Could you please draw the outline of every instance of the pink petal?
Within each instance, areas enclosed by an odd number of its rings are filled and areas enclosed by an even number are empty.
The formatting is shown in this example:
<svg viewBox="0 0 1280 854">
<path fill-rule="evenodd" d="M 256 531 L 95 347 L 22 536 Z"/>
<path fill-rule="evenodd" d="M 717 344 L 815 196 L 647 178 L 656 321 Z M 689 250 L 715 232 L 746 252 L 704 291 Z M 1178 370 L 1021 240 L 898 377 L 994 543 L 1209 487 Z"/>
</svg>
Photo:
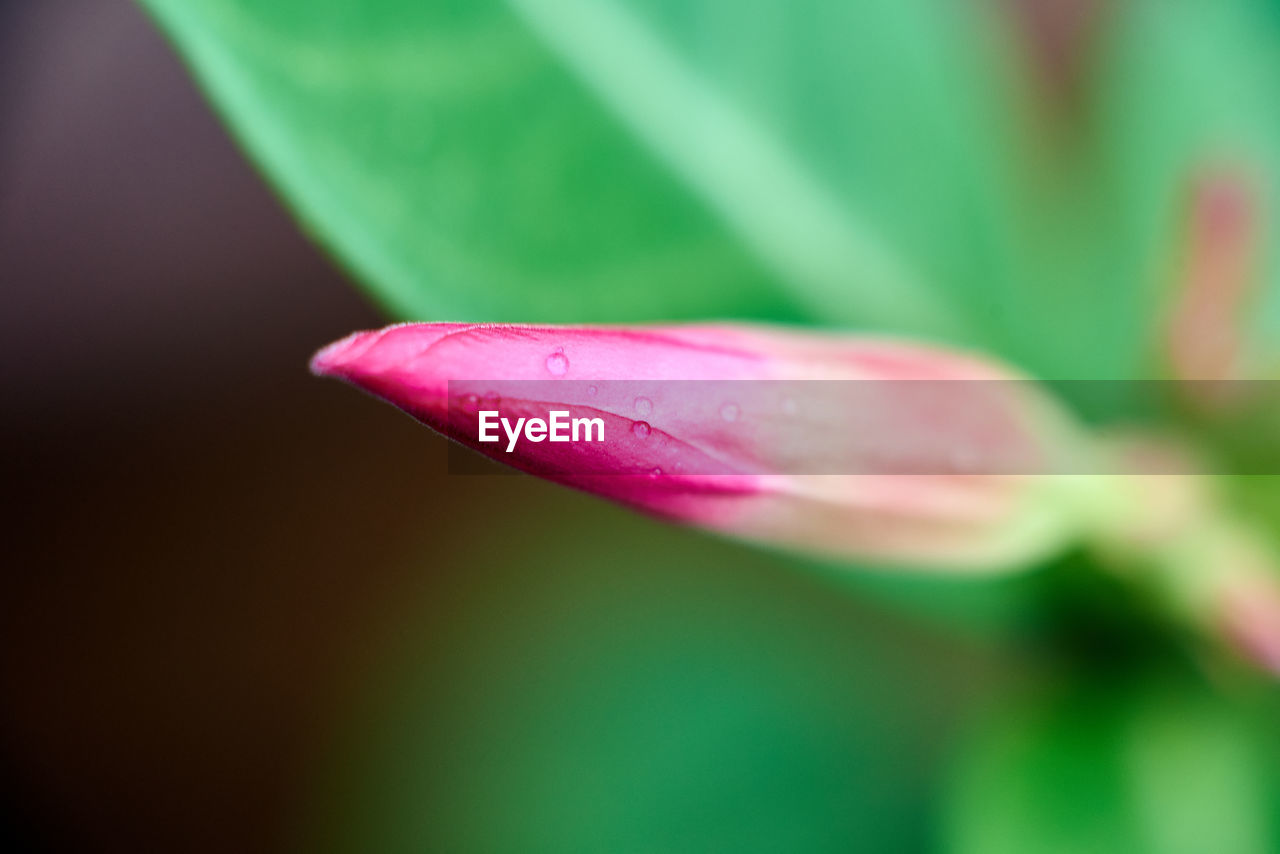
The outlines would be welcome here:
<svg viewBox="0 0 1280 854">
<path fill-rule="evenodd" d="M 1192 571 L 1183 570 L 1183 576 L 1190 579 L 1191 594 L 1209 628 L 1213 630 L 1242 656 L 1275 676 L 1280 677 L 1280 569 L 1265 538 L 1253 529 L 1233 523 L 1220 522 L 1195 540 L 1189 561 Z"/>
<path fill-rule="evenodd" d="M 320 351 L 311 362 L 314 373 L 345 379 L 407 411 L 434 429 L 502 463 L 672 520 L 820 554 L 950 568 L 994 569 L 1026 563 L 1059 547 L 1073 531 L 1075 515 L 1062 478 L 1049 476 L 1076 438 L 1065 418 L 1027 383 L 981 359 L 891 340 L 829 336 L 752 326 L 616 327 L 541 327 L 508 325 L 408 324 L 352 335 Z M 500 411 L 503 418 L 546 417 L 549 408 L 603 420 L 605 442 L 521 442 L 514 448 L 478 441 L 479 411 Z"/>
<path fill-rule="evenodd" d="M 1175 378 L 1187 381 L 1187 396 L 1207 406 L 1218 406 L 1230 388 L 1216 382 L 1240 378 L 1240 363 L 1244 354 L 1245 313 L 1259 283 L 1257 266 L 1262 234 L 1260 207 L 1246 173 L 1221 167 L 1202 175 L 1193 189 L 1184 240 L 1184 256 L 1180 259 L 1172 311 L 1167 330 L 1168 357 Z"/>
<path fill-rule="evenodd" d="M 1228 640 L 1245 656 L 1275 676 L 1280 677 L 1280 577 L 1272 573 L 1259 573 L 1252 576 L 1242 577 L 1224 587 L 1220 604 L 1222 629 Z"/>
</svg>

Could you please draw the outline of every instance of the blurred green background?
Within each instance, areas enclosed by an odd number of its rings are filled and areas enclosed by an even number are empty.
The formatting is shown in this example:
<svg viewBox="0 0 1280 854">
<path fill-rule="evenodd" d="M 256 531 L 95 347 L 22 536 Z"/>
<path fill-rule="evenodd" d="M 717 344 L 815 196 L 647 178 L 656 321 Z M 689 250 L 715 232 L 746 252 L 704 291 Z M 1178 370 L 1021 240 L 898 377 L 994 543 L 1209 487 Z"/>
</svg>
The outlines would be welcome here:
<svg viewBox="0 0 1280 854">
<path fill-rule="evenodd" d="M 252 151 L 348 273 L 340 272 L 299 230 L 220 125 L 151 21 L 124 0 L 0 4 L 0 405 L 4 408 L 7 566 L 0 589 L 0 819 L 11 850 L 571 852 L 1268 852 L 1280 850 L 1280 696 L 1244 669 L 1199 660 L 1200 650 L 1130 591 L 1071 555 L 1031 576 L 1003 581 L 923 578 L 808 564 L 659 524 L 528 478 L 447 477 L 443 442 L 395 412 L 306 375 L 306 359 L 319 344 L 390 317 L 564 322 L 733 317 L 912 332 L 987 349 L 1052 379 L 1149 377 L 1188 183 L 1207 158 L 1245 161 L 1268 194 L 1276 157 L 1274 8 L 1263 3 L 1054 3 L 1059 15 L 1100 8 L 1108 26 L 1032 26 L 1034 50 L 1090 60 L 1034 65 L 996 4 L 652 3 L 634 7 L 666 57 L 714 84 L 730 114 L 672 89 L 635 114 L 614 108 L 626 78 L 586 85 L 534 37 L 548 4 L 426 3 L 352 21 L 337 2 L 250 4 L 154 3 Z M 699 132 L 738 144 L 723 171 L 670 104 L 713 111 Z M 645 45 L 611 53 L 620 63 L 653 60 Z M 802 162 L 806 179 L 759 168 Z M 1273 299 L 1253 316 L 1265 343 Z"/>
</svg>

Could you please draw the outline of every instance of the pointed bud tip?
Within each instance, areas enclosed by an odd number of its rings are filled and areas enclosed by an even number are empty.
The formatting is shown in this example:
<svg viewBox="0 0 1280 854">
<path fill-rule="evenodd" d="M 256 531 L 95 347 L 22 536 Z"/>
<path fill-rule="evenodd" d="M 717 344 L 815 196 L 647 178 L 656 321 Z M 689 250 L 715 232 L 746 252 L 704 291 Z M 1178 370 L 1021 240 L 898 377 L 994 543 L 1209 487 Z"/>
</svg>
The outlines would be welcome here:
<svg viewBox="0 0 1280 854">
<path fill-rule="evenodd" d="M 372 344 L 379 333 L 367 331 L 358 331 L 324 347 L 315 353 L 310 360 L 309 367 L 312 374 L 323 377 L 345 376 L 344 368 L 349 368 Z"/>
</svg>

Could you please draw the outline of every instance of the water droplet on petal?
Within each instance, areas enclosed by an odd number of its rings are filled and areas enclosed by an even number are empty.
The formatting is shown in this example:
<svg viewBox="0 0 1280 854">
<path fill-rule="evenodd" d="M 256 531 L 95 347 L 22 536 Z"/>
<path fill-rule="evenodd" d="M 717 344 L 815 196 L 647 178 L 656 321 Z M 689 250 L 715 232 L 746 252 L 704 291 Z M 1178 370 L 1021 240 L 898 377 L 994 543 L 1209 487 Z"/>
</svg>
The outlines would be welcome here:
<svg viewBox="0 0 1280 854">
<path fill-rule="evenodd" d="M 653 406 L 652 401 L 646 397 L 636 397 L 634 403 L 636 413 L 642 416 L 647 416 L 652 412 Z"/>
<path fill-rule="evenodd" d="M 637 438 L 645 439 L 651 434 L 651 427 L 646 421 L 635 421 L 632 426 L 632 432 Z"/>
<path fill-rule="evenodd" d="M 739 406 L 733 403 L 725 403 L 720 409 L 720 415 L 723 420 L 727 422 L 733 422 L 738 419 L 740 412 Z"/>
<path fill-rule="evenodd" d="M 473 394 L 466 394 L 461 399 L 463 409 L 468 412 L 476 412 L 479 407 L 479 399 L 477 395 Z"/>
<path fill-rule="evenodd" d="M 556 376 L 562 376 L 567 372 L 569 365 L 569 360 L 565 355 L 562 348 L 559 348 L 546 358 L 546 367 L 549 373 Z"/>
<path fill-rule="evenodd" d="M 598 389 L 595 385 L 591 385 L 586 389 L 588 397 L 594 397 L 598 394 Z"/>
<path fill-rule="evenodd" d="M 662 474 L 661 468 L 656 467 L 651 470 L 650 474 L 653 476 L 658 476 Z"/>
</svg>

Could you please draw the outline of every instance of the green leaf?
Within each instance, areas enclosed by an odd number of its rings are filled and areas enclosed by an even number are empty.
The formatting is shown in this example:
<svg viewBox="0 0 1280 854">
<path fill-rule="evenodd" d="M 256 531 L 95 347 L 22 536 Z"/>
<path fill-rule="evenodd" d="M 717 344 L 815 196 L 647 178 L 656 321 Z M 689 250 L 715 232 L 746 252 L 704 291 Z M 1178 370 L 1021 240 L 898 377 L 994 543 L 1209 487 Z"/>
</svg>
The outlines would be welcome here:
<svg viewBox="0 0 1280 854">
<path fill-rule="evenodd" d="M 956 331 L 955 315 L 860 211 L 832 192 L 799 152 L 716 87 L 635 10 L 622 3 L 519 2 L 421 3 L 398 0 L 148 0 L 242 140 L 310 226 L 396 312 L 409 317 L 565 321 L 717 316 L 825 319 L 946 334 Z"/>
<path fill-rule="evenodd" d="M 1103 69 L 1108 82 L 1100 95 L 1098 126 L 1101 177 L 1107 184 L 1114 233 L 1123 236 L 1139 265 L 1125 271 L 1136 309 L 1149 312 L 1167 305 L 1183 259 L 1180 245 L 1191 184 L 1204 169 L 1228 165 L 1255 180 L 1254 192 L 1266 218 L 1264 245 L 1274 245 L 1280 237 L 1280 220 L 1274 214 L 1280 169 L 1280 115 L 1273 106 L 1280 95 L 1280 20 L 1256 0 L 1185 0 L 1177 3 L 1143 0 L 1118 7 Z M 1276 359 L 1275 338 L 1280 328 L 1280 267 L 1272 253 L 1264 253 L 1258 271 L 1258 305 L 1241 334 L 1258 338 L 1263 349 Z"/>
<path fill-rule="evenodd" d="M 236 132 L 306 223 L 394 313 L 413 319 L 571 322 L 726 317 L 803 321 L 905 333 L 987 349 L 1046 379 L 1150 377 L 1178 249 L 1182 197 L 1194 170 L 1225 151 L 1239 153 L 1267 177 L 1279 174 L 1275 16 L 1251 0 L 1126 3 L 1101 15 L 1093 42 L 1082 43 L 1079 104 L 1058 104 L 1037 81 L 1043 59 L 1006 3 L 974 6 L 927 0 L 432 0 L 146 0 Z M 1278 299 L 1259 318 L 1280 317 Z"/>
<path fill-rule="evenodd" d="M 1030 703 L 1003 709 L 967 751 L 956 775 L 948 828 L 949 849 L 958 854 L 997 854 L 1034 851 L 1040 854 L 1103 854 L 1141 851 L 1150 854 L 1194 854 L 1211 851 L 1233 854 L 1267 854 L 1280 843 L 1270 809 L 1270 779 L 1260 752 L 1263 740 L 1247 715 L 1223 698 L 1183 679 L 1178 682 L 1121 687 L 1113 684 L 1065 685 Z"/>
</svg>

